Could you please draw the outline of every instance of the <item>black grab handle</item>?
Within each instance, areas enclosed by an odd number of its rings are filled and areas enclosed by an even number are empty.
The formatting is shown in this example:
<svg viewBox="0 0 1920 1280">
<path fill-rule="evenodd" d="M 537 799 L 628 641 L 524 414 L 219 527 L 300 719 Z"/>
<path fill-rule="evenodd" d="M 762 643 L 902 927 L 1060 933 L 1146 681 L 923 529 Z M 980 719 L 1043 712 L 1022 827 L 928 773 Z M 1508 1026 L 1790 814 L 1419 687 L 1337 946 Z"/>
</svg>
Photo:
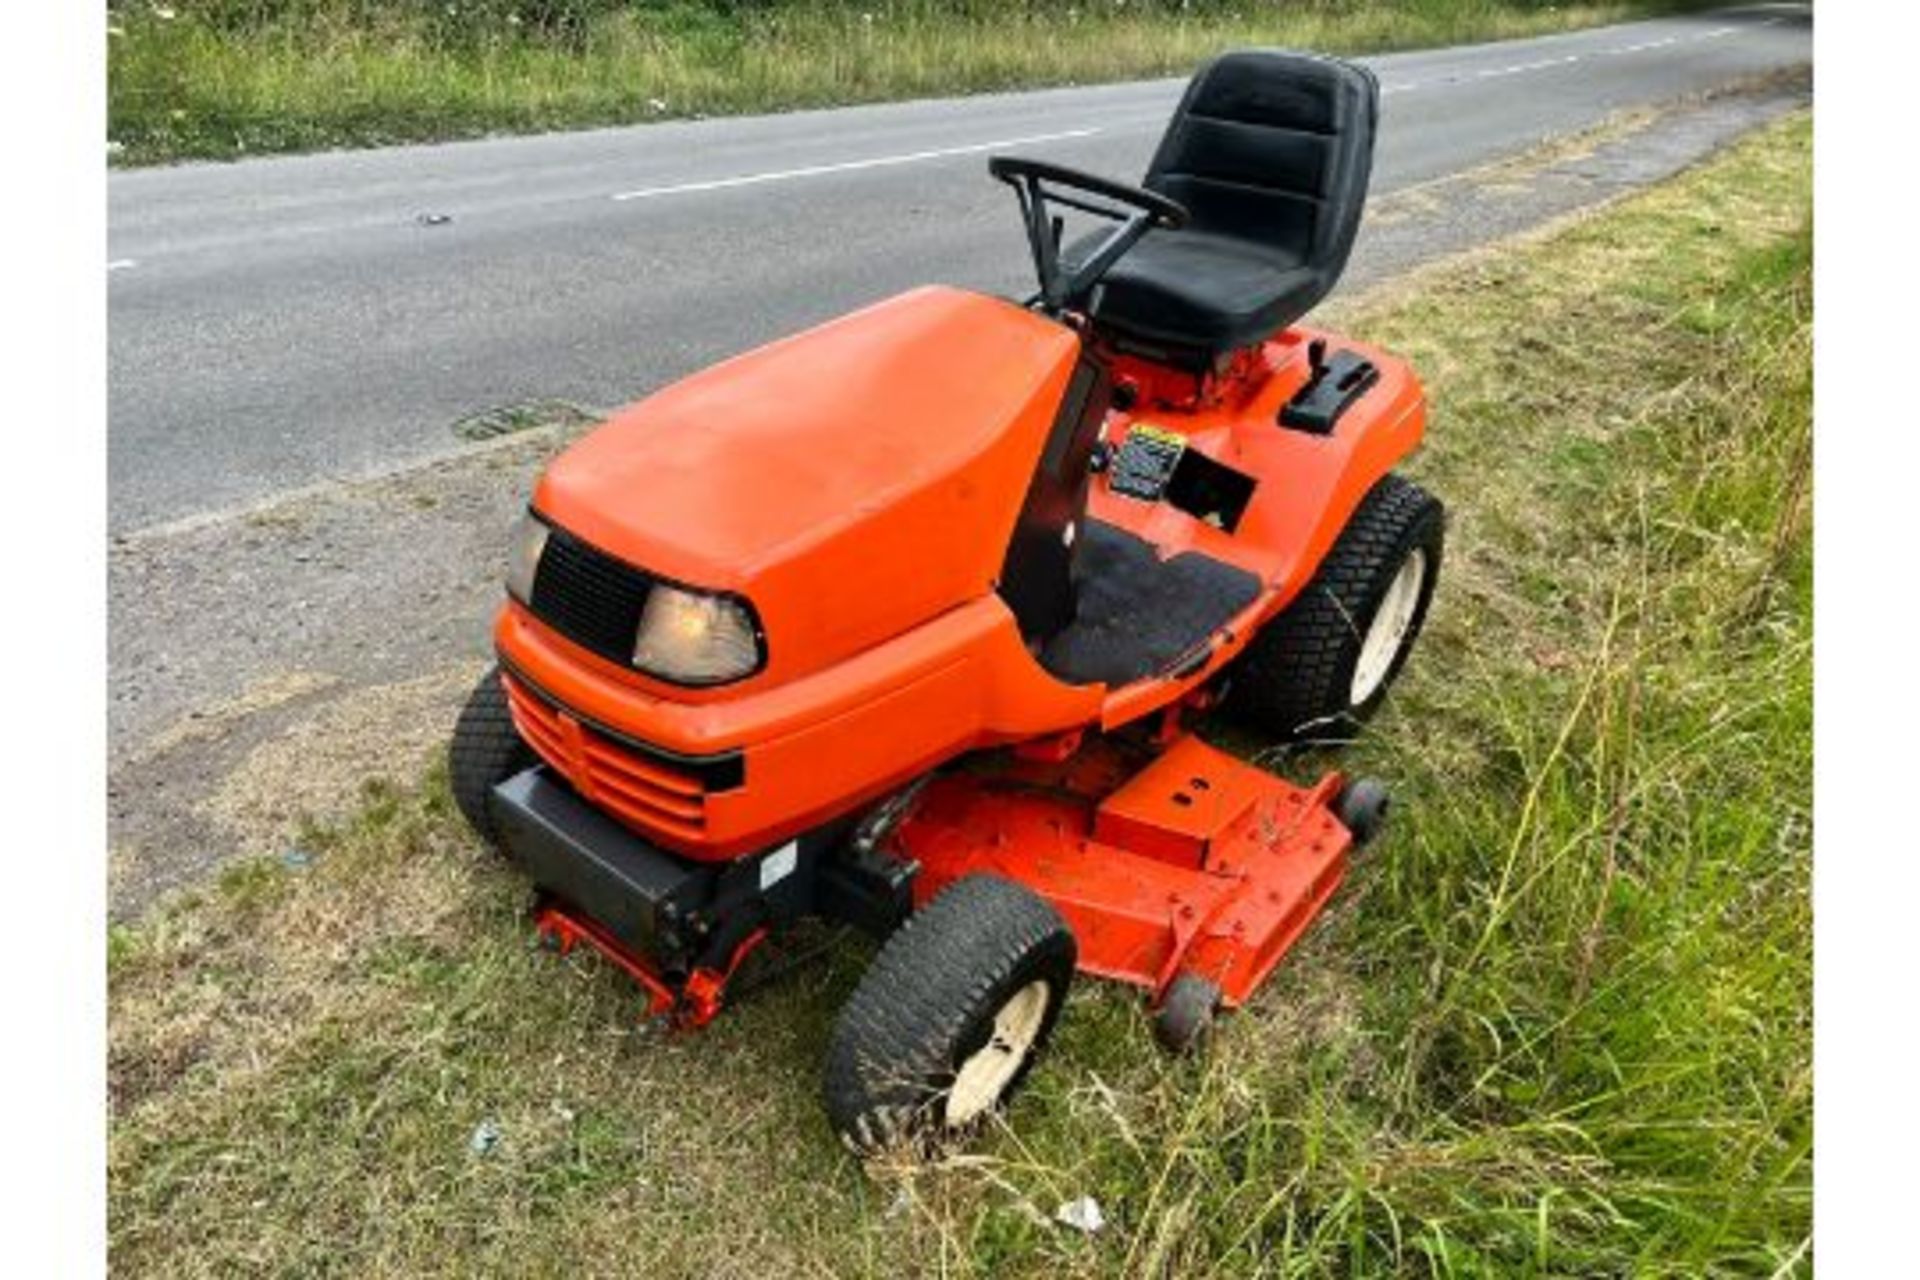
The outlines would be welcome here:
<svg viewBox="0 0 1920 1280">
<path fill-rule="evenodd" d="M 1190 213 L 1184 205 L 1151 189 L 1117 182 L 1092 174 L 1049 162 L 1021 157 L 994 155 L 988 159 L 989 172 L 995 177 L 1010 184 L 1033 180 L 1079 190 L 1135 207 L 1149 214 L 1154 226 L 1174 230 L 1184 227 L 1190 219 Z M 1052 195 L 1052 199 L 1086 211 L 1113 216 L 1114 211 L 1092 208 Z"/>
<path fill-rule="evenodd" d="M 1020 203 L 1040 291 L 1034 301 L 1055 316 L 1085 302 L 1108 269 L 1152 229 L 1177 230 L 1189 221 L 1186 207 L 1154 191 L 1119 183 L 1047 162 L 1011 156 L 991 156 L 988 162 L 990 174 L 1013 187 Z M 1064 205 L 1119 223 L 1085 259 L 1068 268 L 1060 259 L 1059 219 L 1050 215 L 1050 205 Z M 1062 192 L 1059 188 L 1114 202 L 1103 205 Z"/>
</svg>

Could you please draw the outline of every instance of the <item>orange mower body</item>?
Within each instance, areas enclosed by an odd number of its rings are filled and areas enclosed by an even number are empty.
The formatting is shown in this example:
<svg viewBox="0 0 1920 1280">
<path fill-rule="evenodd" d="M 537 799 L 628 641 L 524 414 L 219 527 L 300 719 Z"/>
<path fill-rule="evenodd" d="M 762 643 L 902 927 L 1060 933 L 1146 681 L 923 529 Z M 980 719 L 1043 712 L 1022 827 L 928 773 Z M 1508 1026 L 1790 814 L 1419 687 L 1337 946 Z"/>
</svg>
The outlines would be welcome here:
<svg viewBox="0 0 1920 1280">
<path fill-rule="evenodd" d="M 516 600 L 503 607 L 494 634 L 522 732 L 576 787 L 664 846 L 695 859 L 733 858 L 855 810 L 965 752 L 1073 731 L 1114 729 L 1178 703 L 1218 675 L 1257 631 L 1297 595 L 1364 496 L 1419 441 L 1425 419 L 1421 387 L 1403 362 L 1369 351 L 1383 375 L 1363 406 L 1327 437 L 1274 429 L 1278 411 L 1308 379 L 1307 331 L 1287 332 L 1260 349 L 1264 378 L 1224 404 L 1112 413 L 1108 437 L 1120 445 L 1136 421 L 1183 435 L 1189 449 L 1254 475 L 1284 475 L 1287 483 L 1257 486 L 1232 534 L 1180 510 L 1113 495 L 1106 474 L 1093 479 L 1086 515 L 1146 540 L 1160 560 L 1195 552 L 1243 569 L 1261 584 L 1255 597 L 1203 637 L 1182 670 L 1155 671 L 1121 688 L 1063 682 L 1035 660 L 997 583 L 1022 498 L 1059 411 L 1078 352 L 1074 334 L 1001 300 L 942 288 L 908 294 L 720 366 L 627 410 L 553 463 L 534 492 L 534 511 L 610 556 L 672 580 L 728 590 L 752 601 L 770 638 L 766 666 L 739 682 L 712 689 L 680 689 L 575 643 Z M 712 791 L 589 744 L 624 736 L 688 758 L 736 756 L 754 785 Z M 554 707 L 591 727 L 577 752 L 564 748 Z M 877 396 L 859 382 L 878 368 L 898 391 Z"/>
<path fill-rule="evenodd" d="M 1418 631 L 1439 565 L 1440 506 L 1392 471 L 1421 441 L 1426 401 L 1415 374 L 1393 355 L 1297 323 L 1339 275 L 1364 193 L 1376 91 L 1367 72 L 1332 60 L 1260 52 L 1225 56 L 1201 71 L 1140 189 L 1034 161 L 995 158 L 991 171 L 1018 192 L 1042 289 L 1022 302 L 946 287 L 920 288 L 712 367 L 623 410 L 548 466 L 519 529 L 494 638 L 501 668 L 476 690 L 454 739 L 454 796 L 473 823 L 524 866 L 539 892 L 538 928 L 563 947 L 597 947 L 640 983 L 648 1012 L 698 1026 L 720 1011 L 735 972 L 795 920 L 825 916 L 888 940 L 837 1029 L 826 1094 L 840 1132 L 865 1151 L 917 1124 L 962 1129 L 1016 1085 L 1051 1029 L 1073 969 L 1145 988 L 1169 1045 L 1191 1045 L 1216 1011 L 1246 1002 L 1324 905 L 1386 809 L 1383 789 L 1332 773 L 1303 788 L 1203 743 L 1185 722 L 1221 706 L 1281 740 L 1337 736 L 1377 706 Z M 1272 170 L 1271 224 L 1254 236 L 1236 199 Z M 1121 225 L 1068 245 L 1056 206 L 1091 212 Z M 949 982 L 962 1009 L 943 1022 L 932 993 L 914 1011 L 886 1010 L 903 988 L 938 994 Z M 906 1087 L 873 1073 L 888 1054 L 935 1066 Z M 1294 179 L 1315 188 L 1306 215 L 1290 203 Z M 891 1047 L 872 1038 L 910 1033 L 941 1044 Z M 1208 164 L 1223 172 L 1216 189 L 1195 184 Z"/>
</svg>

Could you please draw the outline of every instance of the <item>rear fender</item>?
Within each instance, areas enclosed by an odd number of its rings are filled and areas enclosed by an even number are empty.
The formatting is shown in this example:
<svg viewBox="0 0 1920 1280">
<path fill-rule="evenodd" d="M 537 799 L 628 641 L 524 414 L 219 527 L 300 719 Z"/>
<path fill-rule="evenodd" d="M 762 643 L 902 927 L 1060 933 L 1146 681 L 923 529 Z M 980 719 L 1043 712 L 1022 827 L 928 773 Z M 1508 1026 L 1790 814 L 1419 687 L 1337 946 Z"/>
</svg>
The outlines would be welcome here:
<svg viewBox="0 0 1920 1280">
<path fill-rule="evenodd" d="M 1270 383 L 1257 410 L 1236 426 L 1234 442 L 1263 482 L 1240 527 L 1235 541 L 1263 549 L 1269 557 L 1266 574 L 1273 612 L 1285 607 L 1311 579 L 1367 493 L 1418 446 L 1425 429 L 1425 391 L 1408 363 L 1379 349 L 1336 336 L 1297 331 L 1286 336 L 1297 354 Z M 1380 372 L 1379 381 L 1345 413 L 1326 436 L 1278 425 L 1279 410 L 1307 381 L 1306 343 L 1324 336 L 1330 348 L 1353 351 L 1371 360 Z"/>
<path fill-rule="evenodd" d="M 1162 503 L 1143 503 L 1113 494 L 1103 483 L 1094 488 L 1089 514 L 1153 542 L 1164 558 L 1192 549 L 1254 572 L 1264 584 L 1261 594 L 1214 636 L 1211 646 L 1164 678 L 1139 681 L 1108 694 L 1101 710 L 1101 727 L 1111 729 L 1159 710 L 1215 676 L 1249 641 L 1254 632 L 1288 606 L 1312 578 L 1368 492 L 1417 447 L 1425 431 L 1425 391 L 1407 362 L 1366 344 L 1312 330 L 1294 328 L 1266 344 L 1266 375 L 1237 400 L 1229 388 L 1217 400 L 1181 410 L 1141 409 L 1123 421 L 1168 427 L 1185 435 L 1189 447 L 1255 478 L 1258 484 L 1233 532 L 1212 527 Z M 1281 425 L 1281 408 L 1310 381 L 1309 343 L 1324 338 L 1330 350 L 1355 352 L 1375 363 L 1379 380 L 1345 411 L 1326 435 Z"/>
</svg>

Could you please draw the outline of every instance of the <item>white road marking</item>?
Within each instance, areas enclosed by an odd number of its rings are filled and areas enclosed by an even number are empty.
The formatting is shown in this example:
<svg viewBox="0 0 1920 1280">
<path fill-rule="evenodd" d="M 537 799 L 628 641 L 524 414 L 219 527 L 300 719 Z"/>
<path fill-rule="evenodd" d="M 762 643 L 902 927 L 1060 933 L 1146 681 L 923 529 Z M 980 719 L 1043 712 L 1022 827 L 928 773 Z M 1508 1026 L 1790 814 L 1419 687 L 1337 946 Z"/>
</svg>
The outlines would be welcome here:
<svg viewBox="0 0 1920 1280">
<path fill-rule="evenodd" d="M 137 265 L 135 260 L 131 259 L 121 259 L 109 261 L 106 266 L 107 271 L 113 271 L 131 268 Z"/>
<path fill-rule="evenodd" d="M 795 179 L 897 166 L 1021 145 L 1082 138 L 1103 132 L 1098 126 L 856 160 L 639 189 L 613 194 L 610 199 L 621 202 L 714 191 Z M 1487 68 L 1426 82 L 1406 82 L 1382 86 L 1382 96 L 1506 76 L 1548 70 L 1596 58 L 1626 55 L 1737 34 L 1739 27 L 1726 26 L 1686 35 L 1675 35 L 1626 46 L 1617 46 L 1499 67 Z M 1773 25 L 1783 20 L 1775 18 L 1759 25 Z"/>
<path fill-rule="evenodd" d="M 1574 54 L 1560 57 L 1496 68 L 1485 69 L 1476 73 L 1476 78 L 1484 79 L 1550 68 L 1580 61 L 1583 55 Z"/>
<path fill-rule="evenodd" d="M 844 162 L 643 189 L 614 194 L 611 198 L 617 202 L 732 188 L 813 176 L 895 166 L 954 156 L 973 154 L 1014 146 L 1087 137 L 1102 132 L 1098 127 L 1003 139 L 987 142 Z"/>
<path fill-rule="evenodd" d="M 1726 26 L 1688 35 L 1676 35 L 1630 45 L 1604 48 L 1517 64 L 1481 69 L 1427 82 L 1409 82 L 1382 86 L 1382 96 L 1531 72 L 1546 70 L 1595 58 L 1626 55 L 1690 43 L 1721 38 L 1738 33 L 1740 27 Z M 1781 24 L 1783 18 L 1771 18 L 1757 25 L 1768 26 Z"/>
</svg>

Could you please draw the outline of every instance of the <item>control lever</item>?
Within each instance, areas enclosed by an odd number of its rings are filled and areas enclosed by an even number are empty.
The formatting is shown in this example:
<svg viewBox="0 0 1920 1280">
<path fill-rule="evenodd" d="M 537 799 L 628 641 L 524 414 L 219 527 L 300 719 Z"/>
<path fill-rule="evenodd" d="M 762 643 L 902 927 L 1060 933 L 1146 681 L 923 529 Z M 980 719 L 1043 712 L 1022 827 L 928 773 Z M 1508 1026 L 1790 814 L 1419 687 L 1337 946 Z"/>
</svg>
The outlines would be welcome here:
<svg viewBox="0 0 1920 1280">
<path fill-rule="evenodd" d="M 1308 343 L 1309 379 L 1281 409 L 1278 420 L 1282 426 L 1318 435 L 1329 435 L 1342 414 L 1379 381 L 1379 369 L 1370 361 L 1353 351 L 1339 351 L 1328 357 L 1325 339 L 1315 338 Z"/>
</svg>

